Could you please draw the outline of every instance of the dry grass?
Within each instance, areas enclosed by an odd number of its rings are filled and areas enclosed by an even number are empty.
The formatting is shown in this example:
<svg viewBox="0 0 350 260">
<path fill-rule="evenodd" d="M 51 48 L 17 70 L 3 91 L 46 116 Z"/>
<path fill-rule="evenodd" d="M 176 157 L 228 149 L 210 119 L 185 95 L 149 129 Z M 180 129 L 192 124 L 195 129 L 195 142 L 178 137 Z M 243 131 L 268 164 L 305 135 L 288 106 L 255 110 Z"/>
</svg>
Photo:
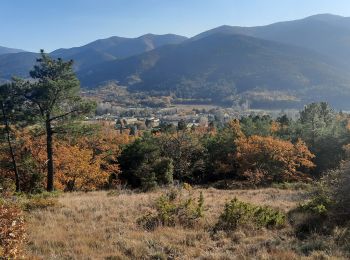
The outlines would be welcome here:
<svg viewBox="0 0 350 260">
<path fill-rule="evenodd" d="M 136 219 L 148 211 L 162 191 L 140 194 L 123 191 L 118 195 L 108 196 L 107 192 L 77 193 L 64 194 L 58 199 L 62 207 L 32 211 L 28 217 L 28 237 L 29 243 L 27 249 L 28 258 L 49 259 L 173 259 L 284 259 L 292 260 L 301 258 L 294 246 L 298 244 L 289 227 L 281 230 L 264 230 L 244 229 L 231 232 L 223 232 L 213 233 L 211 230 L 223 208 L 226 201 L 236 197 L 244 201 L 260 205 L 271 205 L 285 211 L 294 207 L 300 200 L 302 192 L 298 191 L 271 189 L 226 191 L 211 189 L 194 190 L 195 196 L 203 190 L 206 211 L 204 220 L 194 228 L 172 227 L 161 227 L 151 232 L 143 231 L 136 223 Z M 328 259 L 327 254 L 336 255 L 335 252 L 314 251 L 309 258 L 314 259 Z"/>
</svg>

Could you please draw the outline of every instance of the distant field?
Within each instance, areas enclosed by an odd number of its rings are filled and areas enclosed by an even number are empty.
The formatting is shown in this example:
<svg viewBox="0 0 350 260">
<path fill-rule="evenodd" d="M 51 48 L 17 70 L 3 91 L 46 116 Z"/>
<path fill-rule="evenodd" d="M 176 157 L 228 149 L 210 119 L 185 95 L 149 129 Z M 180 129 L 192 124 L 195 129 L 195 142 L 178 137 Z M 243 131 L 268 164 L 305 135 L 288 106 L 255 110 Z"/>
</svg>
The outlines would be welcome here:
<svg viewBox="0 0 350 260">
<path fill-rule="evenodd" d="M 33 211 L 28 217 L 28 224 L 29 242 L 26 255 L 41 259 L 192 259 L 196 258 L 205 259 L 297 259 L 301 257 L 292 249 L 297 243 L 288 226 L 281 230 L 271 230 L 241 229 L 228 233 L 222 231 L 215 234 L 211 231 L 224 207 L 225 202 L 235 197 L 258 205 L 269 205 L 280 209 L 286 212 L 297 205 L 304 193 L 300 191 L 275 189 L 240 190 L 228 191 L 211 189 L 194 189 L 194 195 L 198 196 L 200 191 L 204 193 L 205 211 L 205 218 L 193 228 L 175 227 L 160 227 L 153 231 L 145 231 L 137 225 L 136 220 L 151 208 L 155 200 L 163 191 L 147 193 L 134 193 L 130 191 L 122 191 L 118 194 L 110 195 L 106 192 L 78 193 L 67 193 L 60 196 L 59 201 L 62 207 Z"/>
</svg>

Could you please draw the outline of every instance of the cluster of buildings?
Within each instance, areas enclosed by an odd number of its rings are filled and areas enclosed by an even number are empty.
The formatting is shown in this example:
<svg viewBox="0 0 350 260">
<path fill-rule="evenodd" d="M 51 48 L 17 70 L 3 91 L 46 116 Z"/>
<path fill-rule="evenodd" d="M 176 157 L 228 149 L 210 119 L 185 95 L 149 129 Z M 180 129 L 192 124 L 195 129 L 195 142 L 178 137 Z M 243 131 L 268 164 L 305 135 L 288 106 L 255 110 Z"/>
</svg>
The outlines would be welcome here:
<svg viewBox="0 0 350 260">
<path fill-rule="evenodd" d="M 273 118 L 277 117 L 281 115 L 281 111 L 249 110 L 239 111 L 233 108 L 214 108 L 198 110 L 199 109 L 180 109 L 174 107 L 170 108 L 166 108 L 154 110 L 140 109 L 142 108 L 127 110 L 117 114 L 108 113 L 90 118 L 89 121 L 106 121 L 115 126 L 115 128 L 120 130 L 129 129 L 134 132 L 138 130 L 156 129 L 162 126 L 172 126 L 177 127 L 180 123 L 188 128 L 197 127 L 199 126 L 206 127 L 212 122 L 219 124 L 223 124 L 231 120 L 251 115 L 269 115 Z M 295 111 L 282 111 L 283 113 L 288 115 L 295 114 Z"/>
</svg>

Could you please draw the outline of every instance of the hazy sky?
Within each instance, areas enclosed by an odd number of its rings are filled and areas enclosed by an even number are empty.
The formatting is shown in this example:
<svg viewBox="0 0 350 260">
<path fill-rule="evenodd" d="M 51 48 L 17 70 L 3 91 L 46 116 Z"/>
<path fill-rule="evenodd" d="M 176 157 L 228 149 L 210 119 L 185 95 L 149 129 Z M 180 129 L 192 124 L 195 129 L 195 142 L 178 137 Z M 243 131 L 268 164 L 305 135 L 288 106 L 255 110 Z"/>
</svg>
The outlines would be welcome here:
<svg viewBox="0 0 350 260">
<path fill-rule="evenodd" d="M 187 36 L 192 36 L 203 31 L 225 24 L 249 26 L 256 25 L 263 25 L 279 21 L 296 19 L 319 13 L 331 13 L 350 17 L 350 0 L 0 0 L 0 46 L 26 49 L 32 51 L 37 51 L 41 48 L 50 51 L 60 47 L 70 47 L 82 45 L 99 38 L 106 38 L 112 36 L 118 36 L 133 37 L 148 33 L 162 34 L 167 33 L 174 33 Z"/>
</svg>

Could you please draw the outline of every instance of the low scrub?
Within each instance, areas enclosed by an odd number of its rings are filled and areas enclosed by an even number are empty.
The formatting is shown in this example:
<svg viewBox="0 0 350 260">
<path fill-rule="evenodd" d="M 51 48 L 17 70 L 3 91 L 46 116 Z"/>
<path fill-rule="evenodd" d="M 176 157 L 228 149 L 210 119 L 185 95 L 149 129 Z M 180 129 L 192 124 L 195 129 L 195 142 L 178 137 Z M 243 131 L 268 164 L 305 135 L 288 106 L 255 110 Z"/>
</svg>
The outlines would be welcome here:
<svg viewBox="0 0 350 260">
<path fill-rule="evenodd" d="M 158 226 L 171 226 L 180 225 L 186 227 L 193 227 L 204 215 L 204 198 L 202 192 L 197 200 L 192 194 L 190 185 L 186 185 L 185 187 L 187 191 L 185 196 L 183 190 L 179 191 L 173 190 L 162 195 L 155 201 L 153 212 L 149 212 L 137 220 L 138 225 L 141 226 L 147 230 L 154 230 Z"/>
<path fill-rule="evenodd" d="M 300 204 L 297 208 L 289 213 L 289 215 L 291 222 L 294 226 L 298 236 L 305 237 L 313 233 L 331 234 L 336 226 L 346 226 L 349 224 L 350 212 L 350 206 L 349 185 L 350 181 L 349 168 L 349 164 L 343 165 L 340 169 L 331 171 L 322 178 L 311 191 L 309 195 L 309 199 L 305 202 Z"/>
<path fill-rule="evenodd" d="M 348 232 L 350 221 L 350 197 L 349 193 L 350 187 L 350 166 L 348 162 L 339 169 L 331 171 L 322 178 L 313 189 L 309 195 L 309 200 L 306 202 L 301 204 L 294 210 L 289 213 L 290 222 L 294 225 L 298 237 L 302 238 L 306 238 L 310 235 L 316 233 L 324 235 L 334 235 L 337 230 L 343 230 L 339 240 L 345 247 L 350 248 L 350 237 Z"/>
<path fill-rule="evenodd" d="M 286 190 L 306 190 L 306 191 L 311 189 L 312 185 L 311 183 L 301 182 L 284 182 L 282 183 L 273 183 L 271 186 L 274 188 Z"/>
<path fill-rule="evenodd" d="M 49 208 L 54 207 L 58 207 L 59 203 L 57 199 L 59 193 L 55 193 L 43 192 L 44 193 L 32 194 L 17 194 L 17 204 L 25 211 L 30 211 Z"/>
<path fill-rule="evenodd" d="M 244 202 L 240 201 L 236 198 L 227 203 L 226 204 L 223 212 L 220 216 L 215 228 L 217 230 L 234 230 L 240 226 L 254 226 L 258 228 L 264 227 L 269 228 L 276 228 L 284 226 L 286 218 L 285 214 L 277 210 L 270 207 L 264 206 L 256 206 L 249 203 Z"/>
<path fill-rule="evenodd" d="M 30 199 L 23 204 L 23 206 L 24 210 L 29 211 L 30 211 L 49 208 L 53 207 L 57 207 L 59 205 L 57 200 L 53 198 L 44 198 L 36 197 L 31 199 Z"/>
</svg>

